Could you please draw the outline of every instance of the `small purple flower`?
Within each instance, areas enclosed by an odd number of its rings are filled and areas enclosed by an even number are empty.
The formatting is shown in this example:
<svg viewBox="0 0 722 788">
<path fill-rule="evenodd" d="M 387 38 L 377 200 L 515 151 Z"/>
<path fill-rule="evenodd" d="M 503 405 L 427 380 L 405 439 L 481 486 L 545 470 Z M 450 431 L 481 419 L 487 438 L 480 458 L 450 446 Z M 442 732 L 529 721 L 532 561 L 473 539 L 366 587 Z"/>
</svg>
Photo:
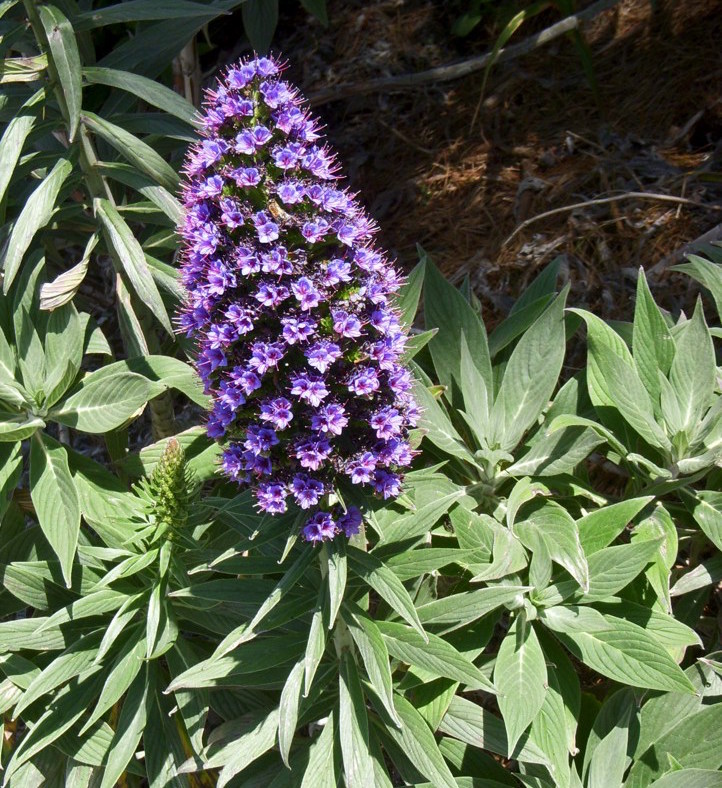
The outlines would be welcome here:
<svg viewBox="0 0 722 788">
<path fill-rule="evenodd" d="M 369 422 L 371 426 L 375 431 L 378 438 L 383 439 L 390 439 L 400 434 L 404 425 L 404 418 L 400 411 L 392 407 L 386 407 L 381 409 L 372 415 Z"/>
<path fill-rule="evenodd" d="M 288 205 L 292 205 L 300 203 L 305 197 L 303 185 L 296 181 L 282 181 L 277 188 L 277 194 L 282 201 Z"/>
<path fill-rule="evenodd" d="M 321 294 L 314 286 L 311 280 L 306 277 L 302 277 L 292 284 L 291 288 L 296 298 L 300 304 L 302 310 L 307 311 L 317 306 L 321 298 Z"/>
<path fill-rule="evenodd" d="M 261 404 L 260 419 L 270 422 L 276 430 L 283 430 L 287 428 L 293 417 L 291 403 L 284 397 L 279 397 Z"/>
<path fill-rule="evenodd" d="M 350 338 L 356 338 L 361 336 L 362 330 L 362 326 L 361 322 L 357 316 L 342 310 L 336 310 L 332 312 L 333 322 L 333 328 L 336 333 L 343 337 Z"/>
<path fill-rule="evenodd" d="M 300 462 L 301 467 L 316 471 L 323 465 L 331 450 L 331 445 L 326 439 L 304 441 L 296 446 L 295 457 Z"/>
<path fill-rule="evenodd" d="M 305 351 L 305 355 L 308 360 L 308 364 L 324 374 L 327 370 L 342 354 L 340 347 L 335 343 L 324 340 L 313 344 Z"/>
<path fill-rule="evenodd" d="M 274 430 L 269 428 L 252 425 L 246 430 L 246 439 L 243 444 L 246 449 L 256 455 L 270 450 L 273 446 L 278 444 L 279 440 Z"/>
<path fill-rule="evenodd" d="M 361 455 L 347 463 L 346 472 L 351 478 L 352 483 L 357 484 L 366 484 L 372 481 L 374 471 L 376 470 L 377 460 L 376 456 L 370 452 L 363 452 Z"/>
<path fill-rule="evenodd" d="M 260 509 L 265 512 L 272 514 L 282 514 L 287 511 L 287 505 L 286 500 L 288 493 L 286 487 L 281 483 L 260 483 L 256 489 L 256 498 Z"/>
<path fill-rule="evenodd" d="M 368 366 L 364 366 L 355 371 L 348 382 L 348 390 L 360 396 L 370 396 L 381 387 L 378 374 L 375 368 Z"/>
<path fill-rule="evenodd" d="M 333 539 L 336 533 L 336 525 L 330 513 L 319 511 L 310 518 L 302 531 L 306 540 L 311 542 L 326 541 Z"/>
<path fill-rule="evenodd" d="M 279 238 L 279 226 L 273 221 L 268 213 L 261 211 L 252 218 L 257 231 L 259 241 L 264 244 L 272 242 Z"/>
<path fill-rule="evenodd" d="M 400 494 L 401 486 L 400 477 L 396 474 L 381 470 L 377 470 L 374 475 L 374 491 L 379 495 L 385 499 L 396 497 Z"/>
<path fill-rule="evenodd" d="M 268 343 L 258 342 L 253 344 L 251 357 L 248 363 L 251 368 L 256 371 L 259 376 L 263 375 L 269 370 L 275 368 L 283 357 L 283 347 L 281 343 Z"/>
<path fill-rule="evenodd" d="M 282 331 L 283 337 L 288 345 L 292 345 L 304 341 L 314 334 L 315 328 L 315 324 L 307 318 L 292 318 L 282 318 L 282 323 L 283 327 Z"/>
<path fill-rule="evenodd" d="M 319 377 L 306 375 L 297 375 L 291 378 L 292 387 L 291 394 L 316 407 L 328 396 L 329 392 L 325 384 L 324 380 Z"/>
<path fill-rule="evenodd" d="M 338 526 L 348 538 L 359 533 L 362 520 L 362 515 L 358 508 L 353 506 L 350 506 L 345 514 L 338 518 L 337 523 Z"/>
<path fill-rule="evenodd" d="M 258 185 L 261 180 L 261 175 L 259 169 L 255 167 L 239 167 L 230 173 L 238 187 L 245 188 L 252 187 Z"/>
<path fill-rule="evenodd" d="M 295 500 L 302 509 L 307 509 L 318 504 L 325 491 L 324 484 L 320 481 L 312 478 L 305 474 L 297 474 L 293 479 L 291 486 L 291 490 Z"/>
<path fill-rule="evenodd" d="M 335 403 L 330 403 L 319 408 L 317 412 L 311 417 L 311 426 L 314 431 L 324 433 L 330 433 L 336 435 L 340 435 L 348 423 L 348 418 L 342 405 Z"/>
</svg>

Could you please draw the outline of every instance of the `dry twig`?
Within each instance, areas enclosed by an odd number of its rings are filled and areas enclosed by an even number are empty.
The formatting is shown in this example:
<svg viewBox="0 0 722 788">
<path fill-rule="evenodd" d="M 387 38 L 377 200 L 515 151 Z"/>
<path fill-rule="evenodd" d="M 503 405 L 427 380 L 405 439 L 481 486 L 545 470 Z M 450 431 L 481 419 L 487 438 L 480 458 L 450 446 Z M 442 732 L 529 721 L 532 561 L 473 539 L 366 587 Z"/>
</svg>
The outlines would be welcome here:
<svg viewBox="0 0 722 788">
<path fill-rule="evenodd" d="M 598 0 L 598 2 L 575 14 L 568 16 L 551 26 L 531 36 L 517 44 L 502 49 L 495 55 L 492 51 L 460 62 L 436 67 L 422 72 L 378 78 L 334 87 L 310 95 L 311 107 L 357 95 L 373 92 L 416 88 L 422 85 L 455 80 L 484 69 L 492 60 L 497 63 L 508 61 L 525 55 L 567 33 L 578 28 L 582 23 L 590 21 L 603 12 L 617 5 L 620 0 Z"/>
<path fill-rule="evenodd" d="M 628 199 L 641 199 L 687 205 L 714 211 L 722 211 L 722 206 L 716 205 L 708 205 L 689 199 L 665 194 L 635 191 L 613 196 L 588 200 L 556 208 L 533 216 L 519 224 L 505 240 L 502 245 L 507 245 L 518 234 L 531 224 L 549 217 L 587 207 L 614 203 Z"/>
</svg>

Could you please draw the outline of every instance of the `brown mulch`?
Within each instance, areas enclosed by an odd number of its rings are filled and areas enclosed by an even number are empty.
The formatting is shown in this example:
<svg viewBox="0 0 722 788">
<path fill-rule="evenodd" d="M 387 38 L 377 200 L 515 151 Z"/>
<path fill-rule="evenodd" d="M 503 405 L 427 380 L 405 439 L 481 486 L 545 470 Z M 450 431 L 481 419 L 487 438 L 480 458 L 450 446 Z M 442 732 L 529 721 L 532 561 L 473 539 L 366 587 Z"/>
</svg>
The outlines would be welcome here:
<svg viewBox="0 0 722 788">
<path fill-rule="evenodd" d="M 449 82 L 344 98 L 343 86 L 382 76 L 413 73 L 489 51 L 498 32 L 492 19 L 461 40 L 449 32 L 455 16 L 447 4 L 425 0 L 330 0 L 328 29 L 290 3 L 275 39 L 290 64 L 289 75 L 311 96 L 336 88 L 341 97 L 316 107 L 342 160 L 350 187 L 358 191 L 381 227 L 380 240 L 408 270 L 415 262 L 418 242 L 454 282 L 468 275 L 492 322 L 506 311 L 525 284 L 555 255 L 565 254 L 564 272 L 573 285 L 571 300 L 609 318 L 629 318 L 636 271 L 641 264 L 647 270 L 722 221 L 719 205 L 722 194 L 722 55 L 722 4 L 713 0 L 657 0 L 625 0 L 583 27 L 599 89 L 593 91 L 573 43 L 565 36 L 517 60 L 495 66 L 481 97 L 482 72 Z M 635 199 L 565 211 L 530 224 L 511 236 L 521 223 L 549 210 L 632 191 L 690 199 L 699 205 Z M 659 300 L 671 310 L 690 305 L 688 280 L 665 271 L 656 277 Z M 560 15 L 551 8 L 518 29 L 511 44 L 558 21 Z"/>
</svg>

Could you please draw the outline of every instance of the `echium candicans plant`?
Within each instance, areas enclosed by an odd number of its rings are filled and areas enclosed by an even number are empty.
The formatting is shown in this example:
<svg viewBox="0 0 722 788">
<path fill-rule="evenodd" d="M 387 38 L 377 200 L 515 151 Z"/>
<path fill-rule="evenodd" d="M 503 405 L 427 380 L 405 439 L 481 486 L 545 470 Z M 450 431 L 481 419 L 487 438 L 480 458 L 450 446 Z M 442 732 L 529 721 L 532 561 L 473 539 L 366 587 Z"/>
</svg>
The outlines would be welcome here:
<svg viewBox="0 0 722 788">
<path fill-rule="evenodd" d="M 259 510 L 273 514 L 285 513 L 291 499 L 310 513 L 302 533 L 310 541 L 327 540 L 342 532 L 349 537 L 358 531 L 361 519 L 358 508 L 333 505 L 339 484 L 363 485 L 385 499 L 399 496 L 403 471 L 414 455 L 406 438 L 420 413 L 410 393 L 412 382 L 409 371 L 399 363 L 407 339 L 392 301 L 403 280 L 372 241 L 376 226 L 352 195 L 338 187 L 336 158 L 322 142 L 318 121 L 311 117 L 296 89 L 280 77 L 284 65 L 272 57 L 242 60 L 207 94 L 200 141 L 191 149 L 186 162 L 183 280 L 188 296 L 180 325 L 198 344 L 197 368 L 214 404 L 207 423 L 208 435 L 223 442 L 222 471 L 240 484 L 253 486 Z"/>
</svg>

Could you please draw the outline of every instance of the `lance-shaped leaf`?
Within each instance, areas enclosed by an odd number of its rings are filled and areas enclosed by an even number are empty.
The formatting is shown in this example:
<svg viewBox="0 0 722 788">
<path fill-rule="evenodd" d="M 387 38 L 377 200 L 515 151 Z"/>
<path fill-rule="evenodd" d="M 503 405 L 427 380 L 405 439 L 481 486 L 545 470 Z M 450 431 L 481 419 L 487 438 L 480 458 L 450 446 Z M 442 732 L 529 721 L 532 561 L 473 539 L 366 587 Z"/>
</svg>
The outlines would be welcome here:
<svg viewBox="0 0 722 788">
<path fill-rule="evenodd" d="M 408 592 L 396 575 L 374 556 L 353 547 L 348 547 L 348 554 L 349 564 L 358 575 L 372 588 L 405 620 L 420 633 L 425 640 L 426 636 L 411 598 Z"/>
<path fill-rule="evenodd" d="M 508 744 L 508 755 L 512 754 L 520 737 L 536 716 L 544 702 L 546 691 L 547 673 L 544 655 L 533 627 L 520 615 L 515 620 L 499 648 L 494 673 L 494 680 L 499 693 L 498 702 L 506 727 Z"/>
<path fill-rule="evenodd" d="M 41 5 L 38 12 L 49 43 L 51 57 L 59 78 L 59 87 L 63 94 L 68 114 L 68 129 L 70 142 L 74 141 L 79 125 L 82 102 L 81 64 L 76 35 L 71 24 L 59 8 L 52 5 Z"/>
<path fill-rule="evenodd" d="M 148 267 L 142 247 L 116 209 L 108 200 L 97 198 L 95 202 L 95 211 L 103 226 L 109 251 L 115 256 L 128 278 L 140 300 L 145 303 L 169 334 L 173 336 L 174 332 L 158 289 Z"/>
<path fill-rule="evenodd" d="M 525 546 L 534 551 L 539 545 L 543 546 L 554 561 L 566 569 L 579 584 L 584 591 L 588 590 L 589 576 L 587 561 L 582 548 L 576 523 L 564 508 L 551 501 L 545 501 L 526 520 L 515 524 L 514 529 Z"/>
<path fill-rule="evenodd" d="M 550 399 L 556 385 L 563 361 L 565 350 L 564 306 L 568 289 L 567 287 L 523 335 L 515 347 L 506 366 L 500 388 L 491 413 L 492 440 L 499 444 L 502 450 L 509 451 L 517 445 L 526 431 L 530 428 Z"/>
<path fill-rule="evenodd" d="M 716 387 L 717 373 L 714 348 L 709 330 L 706 324 L 700 302 L 698 301 L 693 316 L 675 337 L 676 351 L 670 370 L 669 379 L 677 400 L 681 422 L 679 426 L 689 434 L 713 402 Z"/>
<path fill-rule="evenodd" d="M 182 120 L 191 125 L 195 124 L 197 114 L 195 108 L 179 94 L 156 81 L 143 76 L 123 70 L 98 67 L 85 67 L 82 72 L 82 76 L 92 84 L 102 84 L 125 91 L 153 106 L 158 108 Z"/>
<path fill-rule="evenodd" d="M 95 377 L 95 372 L 87 375 L 73 393 L 50 412 L 49 418 L 80 430 L 91 433 L 104 433 L 121 425 L 139 411 L 153 394 L 150 382 L 142 376 L 131 372 L 121 372 L 109 377 L 101 376 Z"/>
<path fill-rule="evenodd" d="M 64 183 L 72 170 L 72 164 L 68 159 L 60 158 L 46 177 L 34 190 L 25 204 L 10 233 L 2 263 L 4 271 L 3 292 L 7 294 L 14 280 L 24 256 L 37 232 L 48 224 L 53 213 L 58 195 Z"/>
<path fill-rule="evenodd" d="M 83 123 L 92 131 L 100 136 L 113 147 L 132 164 L 155 180 L 159 184 L 173 193 L 178 187 L 178 175 L 168 163 L 152 148 L 133 134 L 116 125 L 109 122 L 91 112 L 83 112 L 82 117 Z"/>
<path fill-rule="evenodd" d="M 632 355 L 619 335 L 601 319 L 583 310 L 569 310 L 583 317 L 587 324 L 589 351 L 589 367 L 587 375 L 590 397 L 596 407 L 614 406 L 626 422 L 648 443 L 665 451 L 671 448 L 670 440 L 656 421 L 652 400 L 637 371 Z"/>
<path fill-rule="evenodd" d="M 374 783 L 372 758 L 369 749 L 369 737 L 368 722 L 363 693 L 356 666 L 349 652 L 344 652 L 341 657 L 339 676 L 339 695 L 338 726 L 344 769 L 345 782 L 348 788 L 366 788 Z"/>
<path fill-rule="evenodd" d="M 85 277 L 88 267 L 91 254 L 99 239 L 98 232 L 92 234 L 86 245 L 80 262 L 57 276 L 55 280 L 42 285 L 40 291 L 40 309 L 52 311 L 71 301 Z"/>
<path fill-rule="evenodd" d="M 562 606 L 544 609 L 541 614 L 542 622 L 556 633 L 559 640 L 579 659 L 598 672 L 621 683 L 633 686 L 668 691 L 694 692 L 693 687 L 681 669 L 658 641 L 643 628 L 620 618 L 605 615 L 589 607 Z"/>
<path fill-rule="evenodd" d="M 70 587 L 73 560 L 77 545 L 81 514 L 79 496 L 69 469 L 67 453 L 62 445 L 43 433 L 36 433 L 31 445 L 30 466 L 30 493 L 42 531 L 59 559 L 66 585 Z"/>
<path fill-rule="evenodd" d="M 637 284 L 632 347 L 634 361 L 641 379 L 650 395 L 654 404 L 658 405 L 661 393 L 660 389 L 659 372 L 667 376 L 675 353 L 674 343 L 667 324 L 649 289 L 643 269 L 640 268 Z"/>
</svg>

